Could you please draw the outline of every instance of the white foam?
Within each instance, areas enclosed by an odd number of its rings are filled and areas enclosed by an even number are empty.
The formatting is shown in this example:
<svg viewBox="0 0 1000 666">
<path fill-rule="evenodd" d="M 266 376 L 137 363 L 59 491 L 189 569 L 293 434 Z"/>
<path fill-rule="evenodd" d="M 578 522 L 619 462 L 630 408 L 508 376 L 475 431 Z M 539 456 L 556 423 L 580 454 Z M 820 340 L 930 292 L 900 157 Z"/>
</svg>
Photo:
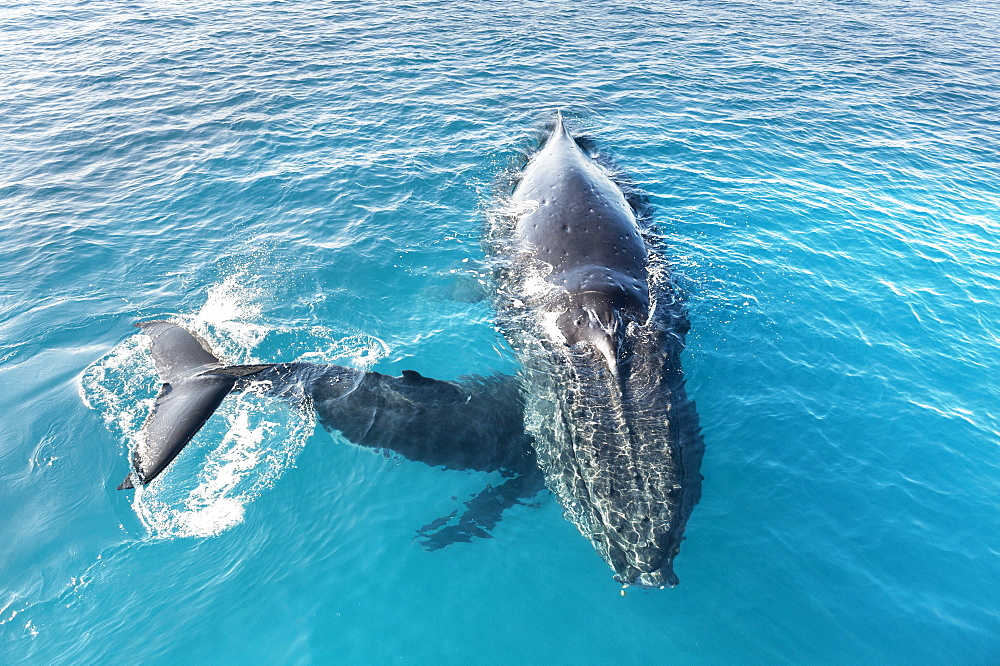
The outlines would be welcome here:
<svg viewBox="0 0 1000 666">
<path fill-rule="evenodd" d="M 116 435 L 125 439 L 126 449 L 131 447 L 155 400 L 157 382 L 155 369 L 149 350 L 149 339 L 141 334 L 127 339 L 86 369 L 81 377 L 78 391 L 85 405 L 100 412 L 107 428 Z"/>
<path fill-rule="evenodd" d="M 310 329 L 312 336 L 321 340 L 316 349 L 311 350 L 301 355 L 300 360 L 313 363 L 328 363 L 337 362 L 341 364 L 363 369 L 370 367 L 380 360 L 387 357 L 390 351 L 388 345 L 380 339 L 365 335 L 358 334 L 339 339 L 334 339 L 332 331 L 326 327 L 314 326 Z"/>
<path fill-rule="evenodd" d="M 262 317 L 264 299 L 267 293 L 260 278 L 242 272 L 225 277 L 222 283 L 210 287 L 205 305 L 193 315 L 177 317 L 177 322 L 196 332 L 209 342 L 217 354 L 234 363 L 250 363 L 258 361 L 252 355 L 253 350 L 261 343 L 269 331 L 268 327 L 258 323 Z"/>
</svg>

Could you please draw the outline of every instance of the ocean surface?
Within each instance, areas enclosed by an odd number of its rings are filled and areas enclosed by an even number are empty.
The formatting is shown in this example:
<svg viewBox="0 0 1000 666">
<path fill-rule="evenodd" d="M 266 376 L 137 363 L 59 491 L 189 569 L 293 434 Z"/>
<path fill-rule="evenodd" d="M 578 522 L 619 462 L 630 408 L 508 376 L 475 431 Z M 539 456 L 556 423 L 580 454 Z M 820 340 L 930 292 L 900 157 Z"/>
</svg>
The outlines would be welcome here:
<svg viewBox="0 0 1000 666">
<path fill-rule="evenodd" d="M 3 664 L 149 663 L 430 664 L 998 664 L 1000 656 L 1000 2 L 667 1 L 145 2 L 13 0 L 0 9 L 0 658 Z M 358 448 L 318 427 L 312 413 L 252 392 L 231 397 L 166 474 L 140 493 L 115 489 L 128 470 L 128 452 L 158 387 L 138 321 L 167 317 L 198 330 L 232 363 L 311 360 L 442 378 L 518 370 L 512 352 L 495 328 L 480 237 L 499 188 L 559 110 L 648 195 L 676 280 L 685 291 L 692 327 L 683 361 L 706 441 L 703 495 L 675 564 L 679 588 L 621 593 L 608 568 L 547 492 L 507 512 L 488 538 L 427 553 L 414 539 L 416 529 L 455 510 L 496 476 L 435 468 Z"/>
</svg>

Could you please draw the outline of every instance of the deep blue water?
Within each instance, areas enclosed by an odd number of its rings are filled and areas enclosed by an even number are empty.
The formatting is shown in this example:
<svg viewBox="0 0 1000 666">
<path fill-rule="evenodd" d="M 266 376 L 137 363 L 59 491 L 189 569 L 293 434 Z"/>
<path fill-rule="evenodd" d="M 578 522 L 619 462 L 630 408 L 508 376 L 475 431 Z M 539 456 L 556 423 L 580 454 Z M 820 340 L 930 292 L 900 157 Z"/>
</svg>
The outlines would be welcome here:
<svg viewBox="0 0 1000 666">
<path fill-rule="evenodd" d="M 0 9 L 0 659 L 6 663 L 759 663 L 1000 664 L 1000 191 L 1000 5 L 996 2 L 369 2 L 13 2 Z M 479 238 L 495 187 L 559 108 L 648 193 L 693 322 L 684 363 L 705 435 L 704 489 L 676 564 L 678 589 L 620 594 L 608 568 L 547 494 L 509 511 L 489 539 L 426 553 L 413 540 L 415 529 L 457 508 L 493 478 L 395 460 L 347 444 L 316 427 L 312 415 L 253 395 L 231 399 L 162 479 L 139 495 L 114 490 L 128 468 L 127 449 L 156 391 L 155 373 L 133 323 L 166 316 L 196 327 L 233 362 L 307 359 L 439 377 L 517 370 L 512 354 L 495 329 L 489 302 L 473 298 L 482 268 Z"/>
</svg>

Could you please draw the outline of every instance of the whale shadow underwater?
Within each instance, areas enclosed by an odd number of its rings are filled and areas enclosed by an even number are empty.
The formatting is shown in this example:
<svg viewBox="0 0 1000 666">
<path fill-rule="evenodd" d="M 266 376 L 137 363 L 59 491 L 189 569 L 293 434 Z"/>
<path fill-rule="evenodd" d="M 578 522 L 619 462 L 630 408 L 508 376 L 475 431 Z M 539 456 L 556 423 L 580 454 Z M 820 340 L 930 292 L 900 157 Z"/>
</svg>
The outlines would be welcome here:
<svg viewBox="0 0 1000 666">
<path fill-rule="evenodd" d="M 132 469 L 118 489 L 149 483 L 169 465 L 230 393 L 265 382 L 271 393 L 311 404 L 323 426 L 358 445 L 400 454 L 407 459 L 450 469 L 500 472 L 503 482 L 489 486 L 464 504 L 466 508 L 418 530 L 423 545 L 431 550 L 489 534 L 505 510 L 548 487 L 561 503 L 565 516 L 588 538 L 622 584 L 663 588 L 678 584 L 673 568 L 687 521 L 701 494 L 703 443 L 695 406 L 686 394 L 680 358 L 689 324 L 644 206 L 595 159 L 585 145 L 571 136 L 559 114 L 550 132 L 511 185 L 504 210 L 494 216 L 482 243 L 495 267 L 493 300 L 499 326 L 522 365 L 518 376 L 470 376 L 444 382 L 406 370 L 398 377 L 341 366 L 298 362 L 227 366 L 198 335 L 166 320 L 136 324 L 151 339 L 151 352 L 162 386 L 131 456 Z"/>
</svg>

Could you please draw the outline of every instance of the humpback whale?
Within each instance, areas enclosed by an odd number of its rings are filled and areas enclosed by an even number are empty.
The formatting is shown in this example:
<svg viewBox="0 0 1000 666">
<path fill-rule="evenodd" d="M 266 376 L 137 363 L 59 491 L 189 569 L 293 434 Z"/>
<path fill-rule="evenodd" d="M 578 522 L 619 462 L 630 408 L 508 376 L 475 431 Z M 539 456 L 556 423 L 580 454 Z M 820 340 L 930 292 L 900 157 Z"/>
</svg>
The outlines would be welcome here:
<svg viewBox="0 0 1000 666">
<path fill-rule="evenodd" d="M 487 537 L 505 510 L 543 489 L 543 480 L 530 439 L 523 426 L 523 407 L 517 379 L 502 375 L 461 377 L 456 381 L 438 381 L 408 370 L 398 377 L 331 364 L 285 363 L 254 365 L 225 365 L 215 354 L 208 343 L 196 334 L 170 321 L 152 321 L 136 324 L 149 337 L 151 353 L 162 385 L 131 456 L 132 469 L 117 489 L 132 489 L 136 483 L 147 484 L 162 473 L 205 423 L 229 393 L 247 388 L 252 383 L 267 386 L 271 394 L 311 404 L 323 426 L 358 445 L 398 454 L 407 459 L 449 469 L 499 472 L 504 480 L 498 487 L 489 486 L 466 503 L 466 512 L 427 524 L 418 532 L 425 547 L 432 550 L 475 537 Z"/>
<path fill-rule="evenodd" d="M 523 365 L 526 424 L 547 484 L 560 501 L 566 515 L 594 545 L 622 583 L 654 587 L 675 586 L 678 580 L 672 568 L 689 515 L 700 497 L 703 442 L 694 405 L 686 395 L 680 357 L 689 326 L 680 297 L 671 282 L 658 244 L 618 184 L 568 133 L 560 114 L 545 144 L 527 164 L 512 194 L 511 214 L 496 223 L 489 248 L 502 265 L 496 304 L 501 327 Z"/>
<path fill-rule="evenodd" d="M 498 324 L 523 367 L 518 376 L 465 377 L 443 382 L 407 370 L 399 377 L 334 365 L 291 363 L 232 366 L 221 361 L 206 342 L 177 324 L 159 320 L 137 324 L 151 340 L 151 352 L 163 384 L 131 457 L 132 469 L 119 488 L 148 483 L 165 469 L 229 394 L 255 382 L 267 382 L 272 392 L 312 403 L 322 425 L 359 445 L 395 452 L 411 460 L 448 468 L 500 472 L 505 481 L 466 501 L 467 511 L 427 524 L 420 533 L 428 549 L 487 535 L 505 509 L 548 487 L 561 503 L 565 515 L 594 546 L 621 583 L 663 588 L 678 584 L 673 568 L 686 523 L 701 494 L 700 467 L 704 448 L 694 404 L 686 394 L 680 358 L 689 326 L 681 298 L 672 284 L 660 246 L 647 219 L 605 167 L 570 134 L 559 114 L 550 133 L 519 175 L 503 211 L 494 216 L 483 244 L 495 267 L 494 303 Z"/>
</svg>

